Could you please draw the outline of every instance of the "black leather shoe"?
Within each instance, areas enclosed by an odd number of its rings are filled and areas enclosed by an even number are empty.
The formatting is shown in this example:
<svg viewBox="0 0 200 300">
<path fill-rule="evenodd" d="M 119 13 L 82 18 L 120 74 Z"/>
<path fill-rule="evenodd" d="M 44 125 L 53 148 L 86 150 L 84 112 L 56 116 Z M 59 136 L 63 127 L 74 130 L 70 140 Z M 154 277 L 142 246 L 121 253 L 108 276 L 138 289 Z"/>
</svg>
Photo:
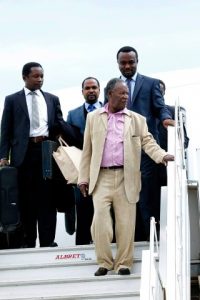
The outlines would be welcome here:
<svg viewBox="0 0 200 300">
<path fill-rule="evenodd" d="M 127 268 L 121 268 L 120 270 L 119 268 L 118 274 L 121 275 L 130 275 L 130 270 Z"/>
<path fill-rule="evenodd" d="M 108 271 L 109 270 L 103 267 L 101 267 L 93 274 L 96 276 L 103 276 L 107 274 Z"/>
<path fill-rule="evenodd" d="M 33 244 L 24 244 L 19 248 L 35 248 L 35 245 Z"/>
<path fill-rule="evenodd" d="M 52 242 L 49 247 L 58 247 L 58 244 L 56 242 Z"/>
<path fill-rule="evenodd" d="M 55 242 L 50 243 L 52 244 L 40 244 L 40 247 L 58 247 L 58 244 Z"/>
</svg>

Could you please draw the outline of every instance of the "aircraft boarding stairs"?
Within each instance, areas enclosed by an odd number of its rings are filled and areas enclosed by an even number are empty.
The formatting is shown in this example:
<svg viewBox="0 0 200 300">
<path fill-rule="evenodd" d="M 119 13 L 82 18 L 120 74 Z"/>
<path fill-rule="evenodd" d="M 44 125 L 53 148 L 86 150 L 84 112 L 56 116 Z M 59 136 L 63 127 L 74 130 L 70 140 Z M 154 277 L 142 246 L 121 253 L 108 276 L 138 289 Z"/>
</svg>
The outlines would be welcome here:
<svg viewBox="0 0 200 300">
<path fill-rule="evenodd" d="M 199 197 L 200 167 L 200 149 L 196 149 L 196 157 L 194 157 L 199 174 L 195 180 L 188 180 L 187 173 L 188 169 L 187 166 L 189 163 L 186 159 L 187 156 L 184 147 L 183 116 L 179 106 L 175 106 L 176 123 L 175 128 L 168 128 L 168 152 L 175 155 L 175 161 L 168 164 L 167 173 L 167 177 L 168 187 L 162 187 L 160 225 L 160 240 L 158 245 L 156 238 L 155 220 L 152 218 L 151 222 L 150 245 L 149 250 L 143 250 L 141 279 L 140 300 L 181 300 L 200 299 L 200 201 Z"/>
<path fill-rule="evenodd" d="M 167 299 L 189 299 L 194 298 L 165 298 L 161 296 L 163 292 L 157 296 L 151 298 L 151 294 L 155 294 L 156 287 L 155 280 L 155 274 L 147 253 L 151 250 L 154 256 L 157 266 L 162 274 L 162 266 L 157 255 L 159 251 L 163 252 L 161 255 L 166 262 L 166 255 L 164 253 L 162 246 L 161 249 L 155 249 L 155 243 L 151 236 L 150 244 L 147 242 L 135 242 L 134 261 L 133 269 L 130 276 L 122 276 L 116 275 L 111 272 L 107 276 L 97 277 L 93 275 L 98 267 L 96 263 L 94 249 L 94 245 L 51 248 L 20 249 L 12 250 L 0 250 L 0 300 L 16 299 L 21 300 L 33 300 L 41 299 L 45 300 L 68 299 L 74 300 L 83 299 L 92 300 L 97 299 L 101 300 L 106 299 L 115 300 L 119 299 L 124 300 L 139 299 L 143 300 L 154 299 L 158 300 Z M 198 276 L 200 270 L 199 251 L 198 226 L 196 217 L 198 212 L 196 199 L 197 187 L 195 183 L 191 182 L 189 186 L 189 191 L 192 203 L 190 210 L 191 218 L 191 224 L 194 229 L 191 238 L 193 247 L 191 247 L 191 276 Z M 112 249 L 115 254 L 115 245 L 113 244 Z M 153 219 L 150 226 L 154 227 Z M 153 281 L 150 274 L 153 273 Z M 141 267 L 142 269 L 142 280 L 141 277 Z M 154 233 L 153 229 L 150 234 Z M 143 254 L 143 263 L 142 260 L 142 252 Z"/>
<path fill-rule="evenodd" d="M 93 245 L 83 246 L 77 246 L 65 248 L 40 248 L 30 249 L 0 250 L 0 299 L 42 299 L 46 300 L 59 299 L 113 299 L 124 299 L 128 300 L 135 299 L 140 299 L 139 291 L 140 291 L 141 262 L 142 250 L 148 249 L 150 243 L 144 242 L 139 242 L 135 244 L 134 263 L 131 275 L 123 276 L 113 274 L 111 271 L 109 275 L 99 277 L 95 277 L 94 273 L 98 267 L 96 261 Z M 115 245 L 113 245 L 113 252 L 115 252 Z"/>
<path fill-rule="evenodd" d="M 169 149 L 169 153 L 175 153 L 176 161 L 168 164 L 168 187 L 162 190 L 160 240 L 159 245 L 156 239 L 155 223 L 152 217 L 151 224 L 150 242 L 135 242 L 134 263 L 131 275 L 122 276 L 111 273 L 105 276 L 95 277 L 94 273 L 98 267 L 96 261 L 93 245 L 51 248 L 20 249 L 14 250 L 0 250 L 0 300 L 4 299 L 33 300 L 41 299 L 45 300 L 68 299 L 74 300 L 83 299 L 92 300 L 96 299 L 125 300 L 187 300 L 191 299 L 190 291 L 191 277 L 197 278 L 200 273 L 200 252 L 199 199 L 198 181 L 187 182 L 183 152 L 179 146 L 181 138 L 180 125 L 169 130 L 170 140 L 177 150 Z M 115 254 L 115 244 L 112 249 Z"/>
</svg>

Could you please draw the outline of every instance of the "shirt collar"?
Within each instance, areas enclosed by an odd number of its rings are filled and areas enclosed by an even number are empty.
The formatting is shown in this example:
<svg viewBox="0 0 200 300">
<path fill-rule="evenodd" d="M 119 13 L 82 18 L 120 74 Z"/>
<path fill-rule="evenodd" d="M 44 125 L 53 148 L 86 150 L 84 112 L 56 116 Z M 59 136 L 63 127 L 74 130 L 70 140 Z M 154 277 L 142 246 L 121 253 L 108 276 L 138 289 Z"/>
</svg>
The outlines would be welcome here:
<svg viewBox="0 0 200 300">
<path fill-rule="evenodd" d="M 133 81 L 136 82 L 137 74 L 139 73 L 136 72 L 133 77 L 129 78 Z M 121 75 L 121 79 L 124 81 L 128 80 L 127 79 L 125 76 Z"/>
<path fill-rule="evenodd" d="M 100 102 L 98 101 L 92 104 L 96 109 L 101 107 Z M 91 105 L 89 103 L 85 102 L 85 107 L 87 111 L 89 105 Z"/>
<path fill-rule="evenodd" d="M 29 95 L 32 91 L 25 87 L 24 86 L 24 91 L 26 96 Z M 34 91 L 37 95 L 41 95 L 39 94 L 41 93 L 39 89 Z"/>
<path fill-rule="evenodd" d="M 126 107 L 122 110 L 115 113 L 112 113 L 108 111 L 108 103 L 106 103 L 102 109 L 101 113 L 105 113 L 106 112 L 108 114 L 116 114 L 114 115 L 119 114 L 127 114 L 128 116 L 129 112 L 128 114 L 128 109 Z"/>
</svg>

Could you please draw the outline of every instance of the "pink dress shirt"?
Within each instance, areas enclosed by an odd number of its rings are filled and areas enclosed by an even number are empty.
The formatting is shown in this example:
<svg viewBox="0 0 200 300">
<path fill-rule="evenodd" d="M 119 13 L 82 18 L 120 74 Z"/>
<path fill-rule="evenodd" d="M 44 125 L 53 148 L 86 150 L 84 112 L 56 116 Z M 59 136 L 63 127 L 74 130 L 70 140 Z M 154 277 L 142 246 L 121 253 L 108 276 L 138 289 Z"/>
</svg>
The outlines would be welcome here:
<svg viewBox="0 0 200 300">
<path fill-rule="evenodd" d="M 101 164 L 101 167 L 119 166 L 123 166 L 124 162 L 124 148 L 123 144 L 124 138 L 124 113 L 125 115 L 127 109 L 126 108 L 121 111 L 114 113 L 110 113 L 108 110 L 108 104 L 106 104 L 102 113 L 106 112 L 108 115 L 108 120 L 107 135 L 105 141 L 104 147 Z"/>
</svg>

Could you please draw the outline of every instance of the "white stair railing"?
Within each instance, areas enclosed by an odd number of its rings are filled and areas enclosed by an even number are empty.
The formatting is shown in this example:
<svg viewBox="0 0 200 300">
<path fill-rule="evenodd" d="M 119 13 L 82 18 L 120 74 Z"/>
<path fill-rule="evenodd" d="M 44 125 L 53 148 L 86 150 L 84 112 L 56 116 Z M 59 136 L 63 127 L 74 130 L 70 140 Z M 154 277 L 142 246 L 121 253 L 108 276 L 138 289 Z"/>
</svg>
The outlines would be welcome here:
<svg viewBox="0 0 200 300">
<path fill-rule="evenodd" d="M 143 250 L 142 257 L 141 283 L 140 296 L 140 300 L 156 300 L 154 299 L 164 300 L 165 298 L 165 292 L 159 271 L 158 269 L 159 251 L 157 235 L 155 218 L 153 217 L 151 218 L 150 227 L 150 249 L 148 250 Z"/>
<path fill-rule="evenodd" d="M 198 170 L 198 175 L 197 173 L 198 179 L 198 184 L 200 187 L 200 148 L 197 148 L 196 151 L 197 162 Z M 200 227 L 200 196 L 198 199 L 198 204 L 199 218 L 199 229 Z"/>
<path fill-rule="evenodd" d="M 175 153 L 175 162 L 169 164 L 168 169 L 168 186 L 167 209 L 167 244 L 166 271 L 166 299 L 183 300 L 190 300 L 190 239 L 189 216 L 188 197 L 187 188 L 186 167 L 184 151 L 184 141 L 183 124 L 182 113 L 176 105 L 176 124 L 175 128 L 169 128 L 168 133 L 168 149 L 169 153 Z"/>
<path fill-rule="evenodd" d="M 175 162 L 168 165 L 168 186 L 167 209 L 167 240 L 166 275 L 166 299 L 183 300 L 190 300 L 190 239 L 189 216 L 188 197 L 187 186 L 186 167 L 184 147 L 183 116 L 178 106 L 176 106 L 176 124 L 175 128 L 169 128 L 168 133 L 168 151 L 175 154 Z"/>
<path fill-rule="evenodd" d="M 161 203 L 161 218 L 160 222 L 161 232 L 159 251 L 162 250 L 159 254 L 159 268 L 156 267 L 156 255 L 159 252 L 154 252 L 154 241 L 155 223 L 151 225 L 150 244 L 150 250 L 144 251 L 143 255 L 144 261 L 142 261 L 142 274 L 140 298 L 142 300 L 160 300 L 164 299 L 169 300 L 190 300 L 190 238 L 189 217 L 188 198 L 187 187 L 186 168 L 184 148 L 183 116 L 178 106 L 176 106 L 176 126 L 168 128 L 168 152 L 175 155 L 175 161 L 169 163 L 167 168 L 168 174 L 168 180 L 167 195 L 166 199 L 161 200 L 165 203 Z M 148 292 L 144 293 L 145 285 Z"/>
</svg>

